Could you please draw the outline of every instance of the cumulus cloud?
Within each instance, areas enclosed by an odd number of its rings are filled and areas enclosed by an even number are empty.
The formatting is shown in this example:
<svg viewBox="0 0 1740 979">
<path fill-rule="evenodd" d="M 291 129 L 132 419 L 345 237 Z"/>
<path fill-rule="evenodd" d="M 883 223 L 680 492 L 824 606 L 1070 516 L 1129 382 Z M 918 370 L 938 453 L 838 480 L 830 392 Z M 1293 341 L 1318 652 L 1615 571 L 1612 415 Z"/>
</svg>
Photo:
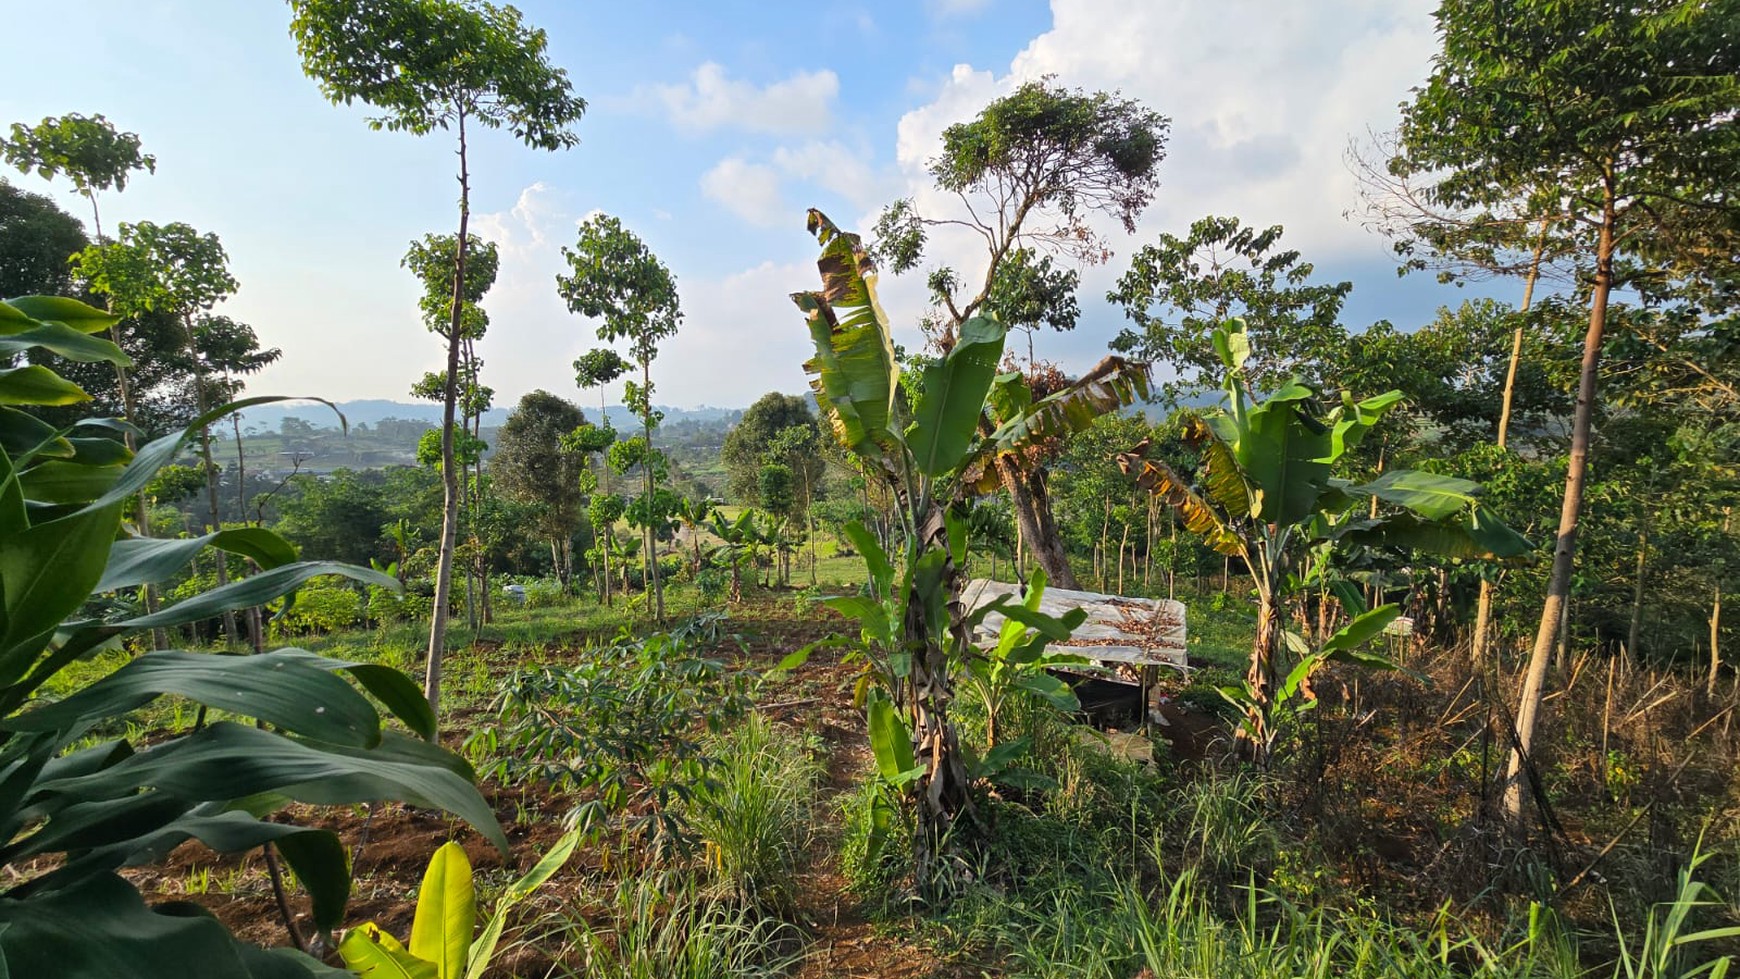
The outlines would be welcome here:
<svg viewBox="0 0 1740 979">
<path fill-rule="evenodd" d="M 723 128 L 773 134 L 822 132 L 831 125 L 833 104 L 839 93 L 839 78 L 832 70 L 799 71 L 785 79 L 762 86 L 729 77 L 724 66 L 709 61 L 696 68 L 686 83 L 654 86 L 642 90 L 643 97 L 651 100 L 678 128 L 692 132 L 706 132 Z"/>
<path fill-rule="evenodd" d="M 739 157 L 729 157 L 721 161 L 701 176 L 700 185 L 705 196 L 719 203 L 744 220 L 760 226 L 773 226 L 787 214 L 781 192 L 779 173 L 773 167 L 747 161 Z"/>
<path fill-rule="evenodd" d="M 1065 86 L 1118 91 L 1172 117 L 1173 130 L 1156 200 L 1142 224 L 1143 238 L 1158 230 L 1181 229 L 1205 213 L 1231 213 L 1258 224 L 1284 223 L 1291 243 L 1323 255 L 1377 247 L 1364 232 L 1343 220 L 1342 212 L 1356 202 L 1355 183 L 1341 162 L 1349 137 L 1391 126 L 1410 87 L 1422 81 L 1435 48 L 1429 0 L 1329 0 L 1317 5 L 1277 5 L 1259 0 L 1183 5 L 1131 4 L 1120 0 L 1053 0 L 1053 28 L 1037 37 L 1001 72 L 958 66 L 929 103 L 907 113 L 898 124 L 897 158 L 915 190 L 929 185 L 922 165 L 938 151 L 945 126 L 971 118 L 986 102 L 1025 81 L 1055 74 Z"/>
</svg>

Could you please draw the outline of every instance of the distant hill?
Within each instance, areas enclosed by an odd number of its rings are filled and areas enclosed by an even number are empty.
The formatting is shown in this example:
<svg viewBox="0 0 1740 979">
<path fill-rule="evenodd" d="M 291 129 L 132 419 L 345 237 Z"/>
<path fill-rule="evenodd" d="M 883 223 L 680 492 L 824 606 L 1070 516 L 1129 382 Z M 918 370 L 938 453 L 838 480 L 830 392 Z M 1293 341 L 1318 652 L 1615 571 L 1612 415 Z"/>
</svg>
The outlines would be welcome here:
<svg viewBox="0 0 1740 979">
<path fill-rule="evenodd" d="M 442 418 L 442 405 L 425 402 L 400 402 L 382 399 L 362 399 L 336 403 L 350 425 L 367 424 L 372 427 L 389 418 L 439 424 Z M 243 415 L 245 425 L 277 432 L 286 417 L 298 418 L 317 428 L 338 428 L 338 422 L 331 409 L 316 401 L 278 403 L 248 409 Z M 721 408 L 704 405 L 691 409 L 662 406 L 667 424 L 684 421 L 708 422 L 731 421 L 741 415 L 742 409 Z M 607 417 L 613 426 L 621 429 L 634 426 L 635 422 L 627 409 L 619 404 L 606 407 Z M 510 408 L 496 407 L 485 413 L 482 422 L 485 428 L 497 427 L 506 421 Z M 593 421 L 598 409 L 582 404 L 581 408 Z"/>
</svg>

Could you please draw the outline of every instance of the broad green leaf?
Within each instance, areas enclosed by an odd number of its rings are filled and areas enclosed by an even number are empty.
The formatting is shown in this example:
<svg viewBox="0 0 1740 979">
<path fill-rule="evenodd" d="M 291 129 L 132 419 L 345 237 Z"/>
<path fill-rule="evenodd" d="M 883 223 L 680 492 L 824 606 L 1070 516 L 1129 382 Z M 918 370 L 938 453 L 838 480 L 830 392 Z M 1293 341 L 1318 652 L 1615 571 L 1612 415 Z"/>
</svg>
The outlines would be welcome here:
<svg viewBox="0 0 1740 979">
<path fill-rule="evenodd" d="M 43 349 L 71 361 L 84 363 L 105 362 L 131 366 L 131 361 L 116 344 L 106 340 L 90 336 L 58 323 L 45 323 L 25 331 L 8 335 L 0 335 L 0 361 L 8 361 L 33 349 Z"/>
<path fill-rule="evenodd" d="M 1385 628 L 1400 615 L 1401 610 L 1399 605 L 1392 603 L 1379 606 L 1357 616 L 1326 639 L 1320 647 L 1320 652 L 1329 655 L 1357 648 L 1381 634 Z"/>
<path fill-rule="evenodd" d="M 81 607 L 101 575 L 105 556 L 119 526 L 119 503 L 102 509 L 87 509 L 30 528 L 24 532 L 0 540 L 0 582 L 4 582 L 4 631 L 0 635 L 0 683 L 10 683 L 22 675 L 57 626 Z"/>
<path fill-rule="evenodd" d="M 880 774 L 892 782 L 917 767 L 910 732 L 892 700 L 879 690 L 873 690 L 867 701 L 867 720 L 871 743 Z"/>
<path fill-rule="evenodd" d="M 123 471 L 123 465 L 90 465 L 79 462 L 51 459 L 39 463 L 21 473 L 19 479 L 24 496 L 33 502 L 51 504 L 78 504 L 99 497 L 111 487 Z"/>
<path fill-rule="evenodd" d="M 439 979 L 437 964 L 415 957 L 387 933 L 370 922 L 348 932 L 339 945 L 339 952 L 346 966 L 363 979 Z"/>
<path fill-rule="evenodd" d="M 121 317 L 74 299 L 49 296 L 26 296 L 6 300 L 4 305 L 10 306 L 27 317 L 38 321 L 58 323 L 84 334 L 94 334 L 110 328 L 119 322 Z M 0 325 L 0 335 L 13 332 Z"/>
<path fill-rule="evenodd" d="M 271 652 L 245 657 L 169 650 L 145 653 L 62 701 L 22 712 L 0 722 L 4 729 L 30 731 L 70 730 L 82 723 L 121 716 L 165 694 L 179 695 L 208 706 L 264 721 L 289 731 L 322 741 L 366 747 L 380 743 L 380 718 L 363 695 L 330 672 L 310 666 L 303 656 Z"/>
<path fill-rule="evenodd" d="M 282 566 L 215 588 L 151 614 L 116 623 L 118 627 L 131 631 L 185 624 L 213 617 L 227 610 L 241 609 L 264 604 L 283 596 L 312 578 L 329 575 L 338 575 L 368 584 L 396 590 L 401 588 L 396 580 L 373 570 L 337 562 L 307 561 Z"/>
<path fill-rule="evenodd" d="M 1475 482 L 1457 477 L 1406 469 L 1398 469 L 1385 472 L 1370 482 L 1354 488 L 1357 492 L 1373 495 L 1384 501 L 1405 507 L 1428 520 L 1441 520 L 1474 505 L 1481 487 Z"/>
<path fill-rule="evenodd" d="M 1251 347 L 1243 321 L 1235 319 L 1212 333 L 1212 342 L 1224 366 L 1230 371 L 1241 371 L 1250 357 Z"/>
<path fill-rule="evenodd" d="M 0 404 L 56 406 L 68 405 L 90 400 L 90 396 L 75 384 L 62 378 L 51 370 L 39 364 L 0 370 Z"/>
<path fill-rule="evenodd" d="M 1041 671 L 1033 671 L 1020 673 L 1013 679 L 1013 685 L 1041 697 L 1056 709 L 1066 712 L 1072 712 L 1079 709 L 1079 700 L 1069 685 L 1057 677 Z"/>
<path fill-rule="evenodd" d="M 1006 331 L 1002 325 L 989 317 L 976 316 L 961 324 L 957 344 L 940 360 L 926 367 L 912 428 L 907 439 L 919 472 L 935 479 L 958 468 L 966 456 L 982 418 L 987 395 L 1001 359 Z"/>
<path fill-rule="evenodd" d="M 979 762 L 977 766 L 976 776 L 982 778 L 992 778 L 1005 769 L 1022 755 L 1026 753 L 1030 746 L 1030 738 L 1023 736 L 1012 740 L 1001 742 L 990 749 Z"/>
<path fill-rule="evenodd" d="M 873 267 L 857 236 L 843 232 L 817 210 L 810 211 L 809 225 L 823 249 L 817 263 L 823 283 L 822 291 L 795 294 L 792 298 L 807 317 L 816 354 L 806 365 L 825 421 L 841 444 L 865 458 L 879 459 L 899 441 L 894 426 L 899 390 L 899 371 L 886 318 L 875 297 Z"/>
<path fill-rule="evenodd" d="M 437 719 L 420 687 L 400 670 L 383 664 L 353 662 L 319 655 L 291 647 L 275 651 L 279 656 L 292 657 L 314 668 L 326 670 L 341 670 L 348 673 L 410 730 L 424 739 L 432 741 L 437 737 Z"/>
<path fill-rule="evenodd" d="M 893 578 L 892 562 L 874 534 L 861 523 L 855 520 L 845 524 L 844 533 L 864 560 L 868 569 L 870 581 L 885 594 L 891 590 Z"/>
<path fill-rule="evenodd" d="M 118 590 L 168 580 L 188 565 L 204 547 L 210 546 L 250 558 L 264 570 L 295 562 L 297 556 L 295 548 L 273 531 L 255 527 L 223 529 L 200 537 L 172 539 L 130 538 L 117 541 L 110 550 L 107 567 L 94 590 L 100 592 Z"/>
<path fill-rule="evenodd" d="M 119 877 L 107 873 L 72 886 L 19 900 L 0 900 L 0 952 L 14 976 L 65 979 L 115 979 L 122 976 L 143 979 L 236 979 L 253 975 L 244 962 L 241 946 L 217 919 L 199 909 L 185 906 L 174 909 L 181 913 L 164 913 L 147 908 L 134 886 Z M 310 974 L 318 967 L 312 960 L 306 960 Z"/>
<path fill-rule="evenodd" d="M 505 852 L 509 846 L 493 814 L 472 783 L 454 770 L 404 758 L 382 749 L 330 749 L 235 723 L 219 721 L 192 735 L 142 751 L 94 774 L 42 782 L 38 791 L 86 800 L 121 799 L 147 787 L 192 800 L 232 800 L 270 792 L 312 805 L 342 805 L 387 799 L 448 811 L 467 821 Z"/>
<path fill-rule="evenodd" d="M 437 979 L 463 979 L 475 927 L 476 909 L 471 866 L 462 847 L 450 841 L 441 846 L 431 858 L 420 885 L 409 946 L 412 955 L 437 964 Z"/>
</svg>

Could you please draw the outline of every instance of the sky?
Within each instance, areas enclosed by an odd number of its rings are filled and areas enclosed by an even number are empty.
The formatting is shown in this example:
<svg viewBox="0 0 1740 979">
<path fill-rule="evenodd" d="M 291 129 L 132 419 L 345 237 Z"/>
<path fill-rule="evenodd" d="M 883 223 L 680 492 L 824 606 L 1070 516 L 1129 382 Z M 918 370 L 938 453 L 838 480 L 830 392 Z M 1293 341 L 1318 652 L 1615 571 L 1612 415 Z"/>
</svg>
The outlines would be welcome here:
<svg viewBox="0 0 1740 979">
<path fill-rule="evenodd" d="M 1350 142 L 1389 128 L 1435 52 L 1430 3 L 1420 0 L 916 0 L 877 3 L 521 0 L 527 22 L 548 31 L 551 55 L 589 104 L 574 149 L 553 153 L 524 148 L 502 131 L 472 141 L 472 229 L 501 248 L 501 273 L 484 303 L 492 323 L 478 350 L 500 406 L 537 387 L 593 404 L 573 383 L 572 359 L 598 343 L 595 324 L 568 313 L 554 290 L 562 252 L 587 214 L 613 213 L 675 273 L 686 319 L 653 365 L 659 403 L 743 407 L 768 390 L 802 391 L 809 336 L 788 294 L 815 286 L 814 243 L 804 230 L 805 208 L 818 206 L 845 227 L 866 230 L 886 201 L 913 195 L 923 208 L 949 208 L 924 173 L 945 129 L 1026 80 L 1053 74 L 1065 86 L 1122 92 L 1171 118 L 1171 134 L 1156 196 L 1133 237 L 1107 226 L 1113 258 L 1083 271 L 1081 323 L 1073 333 L 1042 335 L 1038 351 L 1075 370 L 1094 363 L 1126 320 L 1101 298 L 1142 244 L 1209 214 L 1231 214 L 1254 226 L 1280 225 L 1323 280 L 1355 283 L 1343 320 L 1353 328 L 1381 319 L 1412 327 L 1468 295 L 1419 275 L 1398 279 L 1386 242 L 1359 226 L 1357 186 L 1344 160 Z M 141 136 L 158 169 L 100 200 L 106 231 L 122 220 L 182 221 L 222 237 L 241 288 L 219 311 L 251 324 L 284 358 L 252 382 L 253 393 L 407 400 L 411 381 L 443 363 L 443 345 L 419 322 L 416 281 L 399 264 L 410 240 L 457 226 L 454 138 L 371 131 L 366 106 L 332 106 L 300 69 L 285 3 L 224 0 L 64 0 L 9 10 L 9 53 L 0 62 L 0 124 L 74 112 L 102 115 Z M 923 272 L 884 280 L 884 301 L 900 341 L 917 347 Z M 984 259 L 967 241 L 940 236 L 926 258 L 974 275 Z M 79 218 L 89 213 L 67 185 L 5 171 L 5 180 L 55 197 Z"/>
</svg>

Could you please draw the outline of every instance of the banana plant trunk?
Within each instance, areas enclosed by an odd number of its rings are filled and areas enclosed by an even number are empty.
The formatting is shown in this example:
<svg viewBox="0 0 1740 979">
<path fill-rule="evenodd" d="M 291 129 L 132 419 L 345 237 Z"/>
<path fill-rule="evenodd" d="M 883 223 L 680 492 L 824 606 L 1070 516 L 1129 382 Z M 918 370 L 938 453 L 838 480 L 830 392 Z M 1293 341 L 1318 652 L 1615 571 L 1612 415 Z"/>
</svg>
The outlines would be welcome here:
<svg viewBox="0 0 1740 979">
<path fill-rule="evenodd" d="M 917 786 L 917 823 L 912 847 L 916 879 L 921 889 L 928 889 L 938 878 L 941 858 L 955 823 L 971 810 L 970 784 L 954 724 L 949 714 L 954 692 L 944 635 L 953 634 L 958 645 L 967 639 L 960 598 L 963 584 L 959 568 L 946 557 L 942 573 L 947 623 L 932 623 L 920 588 L 912 589 L 903 613 L 903 630 L 907 648 L 913 651 L 907 702 L 912 706 L 915 756 L 928 770 Z M 924 508 L 914 557 L 935 548 L 949 553 L 946 526 L 942 509 L 933 503 Z"/>
<path fill-rule="evenodd" d="M 1284 616 L 1274 603 L 1272 590 L 1263 589 L 1259 600 L 1258 613 L 1251 654 L 1245 681 L 1252 701 L 1246 708 L 1246 718 L 1238 733 L 1238 751 L 1261 767 L 1269 763 L 1268 747 L 1272 740 L 1270 712 L 1278 682 L 1276 654 L 1279 649 Z"/>
</svg>

